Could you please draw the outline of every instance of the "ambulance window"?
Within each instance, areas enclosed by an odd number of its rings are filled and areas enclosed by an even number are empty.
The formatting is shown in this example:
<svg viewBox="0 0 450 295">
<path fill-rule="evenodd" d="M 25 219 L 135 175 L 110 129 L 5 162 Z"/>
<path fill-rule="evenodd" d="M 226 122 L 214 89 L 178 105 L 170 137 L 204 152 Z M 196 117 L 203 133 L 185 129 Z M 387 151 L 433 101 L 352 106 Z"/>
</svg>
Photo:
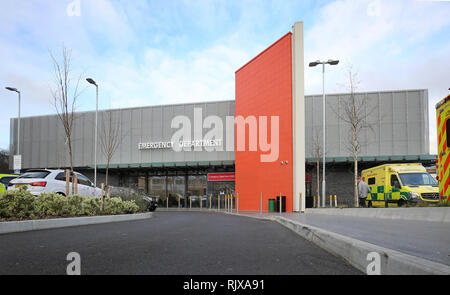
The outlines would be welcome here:
<svg viewBox="0 0 450 295">
<path fill-rule="evenodd" d="M 373 178 L 369 178 L 368 181 L 368 185 L 375 185 L 375 177 L 371 177 Z"/>
<path fill-rule="evenodd" d="M 399 181 L 396 175 L 391 175 L 391 186 L 397 188 L 401 188 L 400 182 Z"/>
<path fill-rule="evenodd" d="M 446 136 L 447 144 L 447 148 L 450 148 L 450 132 L 447 131 L 450 130 L 449 127 L 450 129 L 450 119 L 448 118 L 447 117 L 446 124 Z"/>
</svg>

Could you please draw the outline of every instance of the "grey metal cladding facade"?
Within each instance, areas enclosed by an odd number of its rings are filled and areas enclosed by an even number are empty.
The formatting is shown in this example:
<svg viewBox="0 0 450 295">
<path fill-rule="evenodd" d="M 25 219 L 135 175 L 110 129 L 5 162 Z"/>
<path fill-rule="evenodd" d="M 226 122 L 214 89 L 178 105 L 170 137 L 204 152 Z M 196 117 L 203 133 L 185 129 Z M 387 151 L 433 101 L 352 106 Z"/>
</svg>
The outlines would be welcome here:
<svg viewBox="0 0 450 295">
<path fill-rule="evenodd" d="M 201 108 L 203 119 L 212 114 L 223 119 L 225 127 L 225 116 L 235 116 L 235 101 L 212 102 L 145 107 L 112 110 L 114 122 L 120 121 L 122 141 L 112 159 L 112 164 L 128 164 L 139 165 L 153 163 L 171 163 L 225 161 L 234 161 L 234 152 L 228 151 L 174 152 L 170 149 L 160 150 L 138 150 L 138 142 L 170 141 L 175 129 L 171 128 L 172 119 L 178 115 L 186 115 L 193 123 L 194 108 Z M 365 109 L 368 123 L 371 127 L 363 129 L 360 134 L 361 148 L 359 156 L 393 156 L 424 155 L 429 153 L 428 90 L 404 90 L 402 91 L 389 91 L 358 93 L 356 98 L 366 97 L 368 102 Z M 68 166 L 69 157 L 65 147 L 65 139 L 62 127 L 56 115 L 28 117 L 21 119 L 21 152 L 23 160 L 23 169 Z M 342 120 L 342 109 L 337 106 L 350 97 L 348 94 L 331 94 L 326 96 L 327 128 L 327 140 L 326 147 L 327 157 L 351 157 L 349 147 L 350 125 Z M 83 112 L 76 115 L 73 139 L 73 162 L 75 167 L 83 167 L 92 166 L 94 162 L 94 136 L 95 112 Z M 313 132 L 317 132 L 321 145 L 322 141 L 322 95 L 305 96 L 306 132 L 306 158 L 313 157 L 312 150 Z M 16 130 L 17 119 L 11 119 L 11 142 L 16 141 Z M 99 165 L 105 164 L 106 159 L 101 151 L 100 140 L 97 157 Z M 104 111 L 99 113 L 99 138 L 102 131 Z M 226 146 L 225 131 L 222 145 Z M 203 136 L 209 130 L 203 129 Z M 11 144 L 9 150 L 15 145 Z"/>
<path fill-rule="evenodd" d="M 420 155 L 429 154 L 429 129 L 428 106 L 428 90 L 404 90 L 402 91 L 392 91 L 357 93 L 356 100 L 360 101 L 365 98 L 367 102 L 363 108 L 366 114 L 368 128 L 363 128 L 358 135 L 361 145 L 359 156 L 373 156 Z M 351 148 L 351 131 L 350 126 L 343 118 L 343 104 L 350 99 L 349 94 L 332 94 L 326 96 L 326 157 L 348 157 L 352 155 Z M 306 157 L 313 157 L 313 133 L 317 132 L 322 145 L 322 95 L 306 96 L 306 128 L 307 144 Z"/>
<path fill-rule="evenodd" d="M 182 115 L 186 116 L 194 123 L 194 108 L 202 108 L 202 119 L 212 115 L 221 117 L 224 123 L 226 116 L 234 116 L 235 101 L 218 101 L 214 102 L 144 107 L 112 110 L 113 122 L 120 122 L 121 142 L 111 160 L 111 164 L 124 164 L 137 165 L 153 163 L 172 163 L 222 161 L 234 161 L 234 151 L 208 151 L 174 152 L 170 149 L 138 150 L 138 142 L 144 142 L 170 141 L 175 129 L 170 128 L 172 120 L 175 116 Z M 23 169 L 36 168 L 65 167 L 69 165 L 69 156 L 66 150 L 64 131 L 57 115 L 42 116 L 21 118 L 21 143 L 22 165 Z M 72 142 L 73 152 L 73 167 L 83 167 L 92 166 L 94 162 L 94 138 L 95 112 L 76 112 Z M 107 118 L 104 111 L 99 111 L 98 120 L 98 144 L 97 161 L 98 165 L 106 164 L 106 158 L 101 150 L 100 136 Z M 13 118 L 11 122 L 10 130 L 12 139 L 16 142 L 16 130 L 17 119 Z M 224 131 L 223 148 L 227 145 Z M 209 130 L 203 129 L 203 136 Z M 192 126 L 192 140 L 194 139 Z M 9 165 L 12 169 L 12 161 Z M 10 149 L 15 145 L 11 144 Z"/>
</svg>

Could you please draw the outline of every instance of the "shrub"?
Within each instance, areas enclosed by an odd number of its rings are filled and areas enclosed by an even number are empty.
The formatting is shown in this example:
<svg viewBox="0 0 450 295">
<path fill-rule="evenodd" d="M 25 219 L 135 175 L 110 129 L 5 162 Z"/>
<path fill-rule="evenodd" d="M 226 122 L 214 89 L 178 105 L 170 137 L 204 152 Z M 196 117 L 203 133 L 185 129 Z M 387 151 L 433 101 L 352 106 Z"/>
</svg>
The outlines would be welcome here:
<svg viewBox="0 0 450 295">
<path fill-rule="evenodd" d="M 44 193 L 39 195 L 39 196 L 35 198 L 35 214 L 40 217 L 55 216 L 65 216 L 70 214 L 67 198 L 63 196 L 55 193 Z"/>
<path fill-rule="evenodd" d="M 74 195 L 67 197 L 67 203 L 68 209 L 67 207 L 68 213 L 69 215 L 76 216 L 80 216 L 85 215 L 85 209 L 83 205 L 83 200 L 84 202 L 85 197 L 78 195 Z"/>
<path fill-rule="evenodd" d="M 101 200 L 95 197 L 84 197 L 83 200 L 82 204 L 83 210 L 84 215 L 93 216 L 102 214 L 101 213 L 100 207 L 101 203 Z"/>
<path fill-rule="evenodd" d="M 0 218 L 26 218 L 35 217 L 35 207 L 35 198 L 26 188 L 22 188 L 14 191 L 6 192 L 0 199 Z"/>
<path fill-rule="evenodd" d="M 137 193 L 126 193 L 118 195 L 115 197 L 119 197 L 124 201 L 130 201 L 134 202 L 134 204 L 138 206 L 138 210 L 142 212 L 147 211 L 148 211 L 148 206 L 149 206 L 148 202 L 143 199 L 143 195 L 141 195 Z"/>
<path fill-rule="evenodd" d="M 124 214 L 135 213 L 139 211 L 139 208 L 134 201 L 124 201 L 123 202 L 121 198 L 113 197 L 115 198 L 105 199 L 104 202 L 104 208 L 103 213 L 106 214 Z"/>
<path fill-rule="evenodd" d="M 66 197 L 55 193 L 44 193 L 35 198 L 30 192 L 25 189 L 19 190 L 11 191 L 4 194 L 0 199 L 0 218 L 25 218 L 29 219 L 62 216 L 92 216 L 106 214 L 129 214 L 138 212 L 140 208 L 134 200 L 124 201 L 120 198 L 104 199 L 104 210 L 101 210 L 101 199 L 94 197 L 86 197 L 78 195 L 74 195 Z"/>
</svg>

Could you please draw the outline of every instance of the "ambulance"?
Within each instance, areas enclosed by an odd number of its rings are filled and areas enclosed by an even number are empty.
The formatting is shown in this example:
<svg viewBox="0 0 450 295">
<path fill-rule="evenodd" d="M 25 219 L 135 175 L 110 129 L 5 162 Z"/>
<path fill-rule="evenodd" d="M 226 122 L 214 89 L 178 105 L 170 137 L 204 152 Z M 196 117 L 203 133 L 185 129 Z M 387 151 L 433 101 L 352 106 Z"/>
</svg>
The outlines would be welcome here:
<svg viewBox="0 0 450 295">
<path fill-rule="evenodd" d="M 436 203 L 440 201 L 439 187 L 436 181 L 426 170 L 420 163 L 404 163 L 400 164 L 387 164 L 363 170 L 361 175 L 363 180 L 367 183 L 371 191 L 366 200 L 368 207 L 381 206 L 389 207 L 389 204 L 394 204 L 391 206 L 403 206 L 407 204 L 415 205 L 419 202 Z"/>
<path fill-rule="evenodd" d="M 450 142 L 449 133 L 445 131 L 450 129 L 450 120 L 448 120 L 450 117 L 450 95 L 449 95 L 442 100 L 436 105 L 436 109 L 438 144 L 437 170 L 441 200 L 447 202 L 449 201 L 450 188 L 449 187 L 449 164 L 450 163 L 449 148 Z"/>
</svg>

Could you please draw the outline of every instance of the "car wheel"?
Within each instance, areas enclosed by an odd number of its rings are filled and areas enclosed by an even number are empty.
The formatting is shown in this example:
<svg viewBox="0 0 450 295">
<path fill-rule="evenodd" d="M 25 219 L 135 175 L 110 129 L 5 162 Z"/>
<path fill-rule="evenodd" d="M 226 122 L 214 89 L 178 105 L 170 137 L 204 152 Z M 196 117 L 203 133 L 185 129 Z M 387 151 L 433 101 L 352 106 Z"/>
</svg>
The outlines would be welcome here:
<svg viewBox="0 0 450 295">
<path fill-rule="evenodd" d="M 61 192 L 57 192 L 57 194 L 62 196 L 65 197 L 66 195 L 65 194 Z"/>
</svg>

